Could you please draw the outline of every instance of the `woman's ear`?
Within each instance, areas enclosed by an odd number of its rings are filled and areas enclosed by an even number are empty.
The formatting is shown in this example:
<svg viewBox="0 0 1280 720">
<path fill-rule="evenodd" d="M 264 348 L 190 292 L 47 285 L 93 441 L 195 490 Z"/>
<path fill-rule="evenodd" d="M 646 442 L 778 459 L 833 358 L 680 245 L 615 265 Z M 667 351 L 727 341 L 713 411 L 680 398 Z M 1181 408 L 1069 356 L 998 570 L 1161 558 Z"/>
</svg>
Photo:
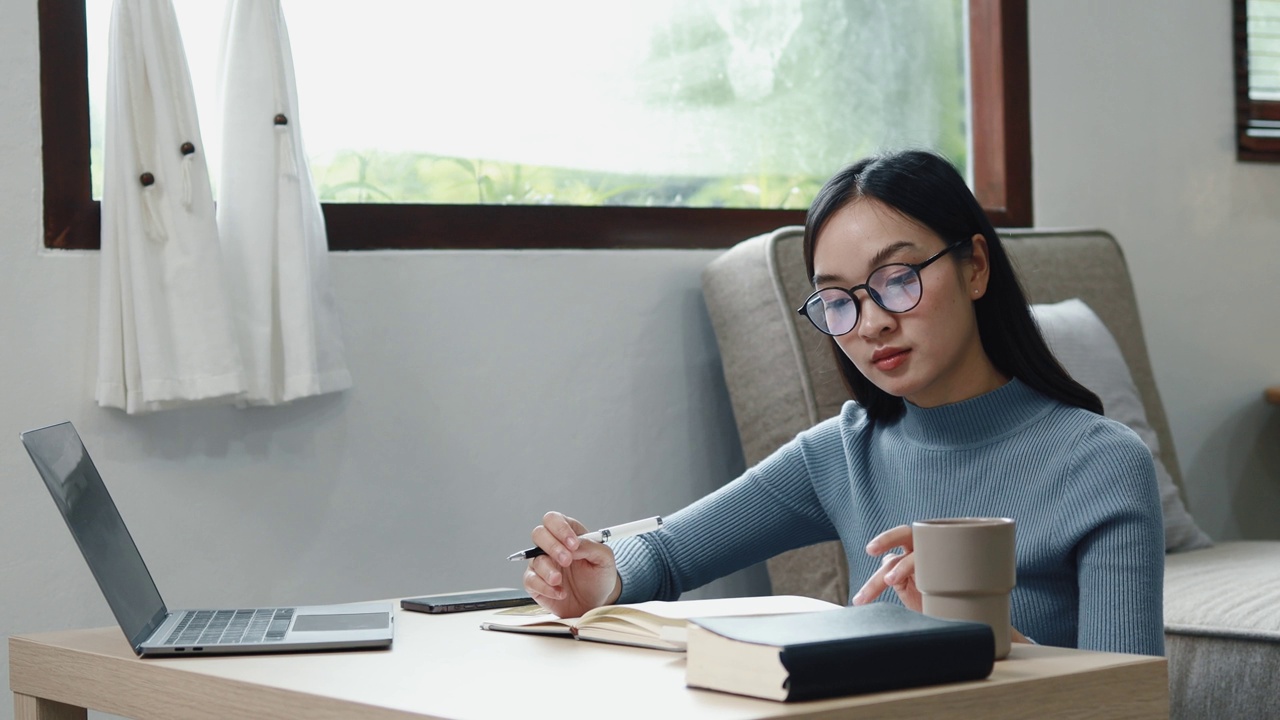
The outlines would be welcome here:
<svg viewBox="0 0 1280 720">
<path fill-rule="evenodd" d="M 990 274 L 988 245 L 985 236 L 977 232 L 971 239 L 971 254 L 964 265 L 966 273 L 964 279 L 968 288 L 971 299 L 975 301 L 985 295 Z"/>
</svg>

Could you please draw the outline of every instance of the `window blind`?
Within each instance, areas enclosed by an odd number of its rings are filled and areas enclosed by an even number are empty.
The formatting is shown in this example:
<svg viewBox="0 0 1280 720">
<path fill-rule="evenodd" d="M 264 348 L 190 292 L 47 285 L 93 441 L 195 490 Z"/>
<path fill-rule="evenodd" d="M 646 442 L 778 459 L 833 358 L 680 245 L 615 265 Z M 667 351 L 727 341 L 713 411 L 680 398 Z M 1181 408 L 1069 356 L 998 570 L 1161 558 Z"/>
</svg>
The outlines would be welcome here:
<svg viewBox="0 0 1280 720">
<path fill-rule="evenodd" d="M 1238 158 L 1242 160 L 1280 161 L 1280 0 L 1233 0 L 1236 91 L 1236 127 Z"/>
</svg>

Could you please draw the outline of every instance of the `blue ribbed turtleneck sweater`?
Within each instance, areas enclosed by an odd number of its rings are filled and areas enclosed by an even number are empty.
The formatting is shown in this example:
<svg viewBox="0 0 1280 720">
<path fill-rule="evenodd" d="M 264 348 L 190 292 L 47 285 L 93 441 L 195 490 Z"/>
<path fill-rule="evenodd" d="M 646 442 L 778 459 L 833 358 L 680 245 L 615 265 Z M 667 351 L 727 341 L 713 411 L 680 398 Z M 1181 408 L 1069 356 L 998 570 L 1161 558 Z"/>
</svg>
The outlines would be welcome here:
<svg viewBox="0 0 1280 720">
<path fill-rule="evenodd" d="M 861 406 L 849 401 L 838 415 L 806 431 L 728 485 L 667 518 L 662 531 L 618 542 L 615 551 L 624 588 L 619 603 L 669 598 L 787 550 L 839 538 L 848 558 L 851 583 L 856 590 L 878 567 L 879 559 L 866 555 L 865 544 L 882 531 L 920 519 L 959 516 L 1013 517 L 1017 522 L 1017 584 L 1012 596 L 1012 626 L 1041 644 L 1162 656 L 1163 531 L 1161 509 L 1151 453 L 1129 428 L 1096 414 L 1049 399 L 1015 379 L 995 391 L 955 404 L 925 409 L 908 404 L 903 418 L 887 423 L 870 423 Z M 891 588 L 880 600 L 898 602 Z"/>
</svg>

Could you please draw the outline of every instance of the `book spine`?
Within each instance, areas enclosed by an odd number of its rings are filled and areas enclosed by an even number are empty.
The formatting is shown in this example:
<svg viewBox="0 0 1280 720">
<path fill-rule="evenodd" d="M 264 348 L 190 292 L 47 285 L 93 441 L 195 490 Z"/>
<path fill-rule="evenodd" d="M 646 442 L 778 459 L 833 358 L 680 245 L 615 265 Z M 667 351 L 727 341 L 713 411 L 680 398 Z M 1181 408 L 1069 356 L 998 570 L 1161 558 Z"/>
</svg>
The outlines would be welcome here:
<svg viewBox="0 0 1280 720">
<path fill-rule="evenodd" d="M 787 701 L 799 701 L 985 678 L 990 674 L 994 663 L 994 635 L 989 627 L 856 639 L 791 646 L 783 649 L 780 655 L 782 663 L 789 672 Z"/>
</svg>

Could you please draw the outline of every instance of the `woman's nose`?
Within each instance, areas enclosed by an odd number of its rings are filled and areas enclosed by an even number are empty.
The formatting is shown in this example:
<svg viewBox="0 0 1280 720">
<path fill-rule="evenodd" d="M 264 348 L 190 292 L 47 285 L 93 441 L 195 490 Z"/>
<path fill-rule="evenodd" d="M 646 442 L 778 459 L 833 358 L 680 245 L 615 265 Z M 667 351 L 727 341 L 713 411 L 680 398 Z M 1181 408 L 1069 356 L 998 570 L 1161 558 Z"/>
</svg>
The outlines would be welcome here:
<svg viewBox="0 0 1280 720">
<path fill-rule="evenodd" d="M 873 339 L 893 328 L 896 321 L 894 315 L 881 307 L 869 297 L 860 306 L 861 311 L 856 330 L 861 338 Z"/>
</svg>

